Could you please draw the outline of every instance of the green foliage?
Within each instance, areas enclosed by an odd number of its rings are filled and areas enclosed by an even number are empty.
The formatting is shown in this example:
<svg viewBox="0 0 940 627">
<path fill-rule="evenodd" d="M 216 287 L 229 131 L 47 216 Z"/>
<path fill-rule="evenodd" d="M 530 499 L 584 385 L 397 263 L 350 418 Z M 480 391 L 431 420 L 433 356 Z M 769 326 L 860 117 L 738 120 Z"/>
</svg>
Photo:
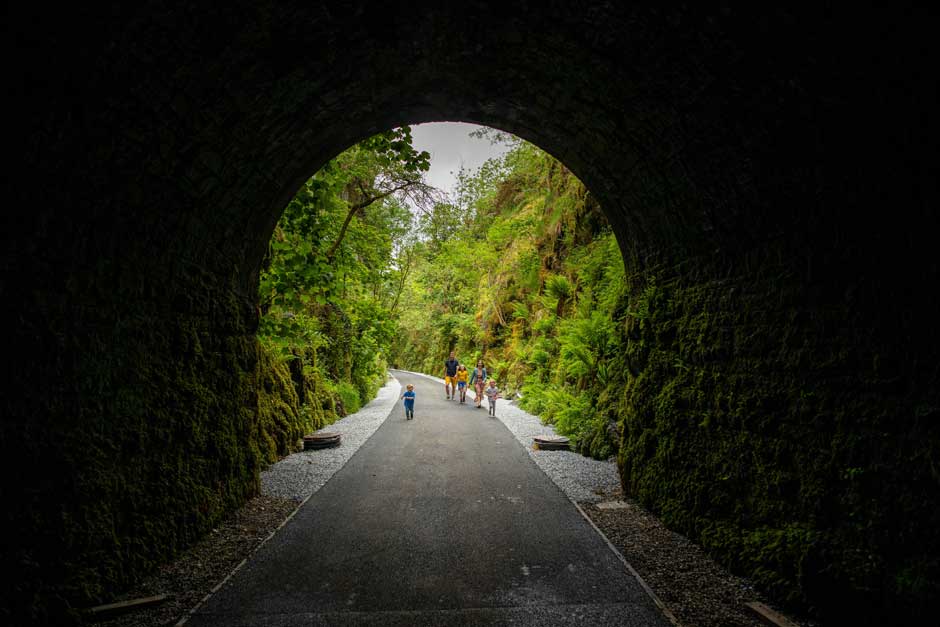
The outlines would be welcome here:
<svg viewBox="0 0 940 627">
<path fill-rule="evenodd" d="M 545 293 L 552 298 L 556 300 L 567 300 L 572 295 L 572 285 L 566 276 L 554 274 L 547 277 L 545 281 Z"/>
<path fill-rule="evenodd" d="M 573 381 L 581 390 L 598 376 L 602 368 L 606 377 L 606 359 L 610 353 L 613 336 L 613 324 L 609 316 L 597 310 L 589 312 L 588 317 L 577 317 L 563 321 L 559 326 L 558 337 L 560 366 L 559 371 L 566 381 Z M 598 381 L 603 385 L 607 381 Z"/>
<path fill-rule="evenodd" d="M 611 403 L 603 393 L 609 380 L 614 308 L 619 304 L 624 273 L 617 246 L 596 204 L 580 182 L 556 160 L 526 142 L 512 139 L 512 149 L 501 158 L 490 161 L 476 172 L 460 172 L 457 204 L 440 207 L 419 225 L 428 244 L 408 284 L 408 307 L 401 317 L 402 332 L 394 350 L 403 367 L 438 374 L 448 350 L 457 349 L 458 357 L 470 366 L 481 356 L 507 395 L 522 390 L 522 405 L 576 441 L 584 441 L 584 453 L 605 458 L 616 452 L 617 443 L 606 429 Z"/>
<path fill-rule="evenodd" d="M 258 335 L 266 349 L 284 361 L 301 361 L 292 371 L 298 389 L 310 388 L 300 403 L 315 420 L 309 421 L 321 426 L 333 412 L 352 413 L 373 397 L 384 381 L 389 348 L 398 331 L 396 311 L 418 248 L 410 238 L 413 218 L 406 202 L 443 209 L 434 190 L 423 182 L 422 175 L 429 167 L 429 153 L 414 150 L 408 126 L 373 136 L 337 156 L 307 181 L 287 207 L 274 232 L 260 280 L 259 291 L 263 314 Z M 284 450 L 268 442 L 267 450 Z"/>
<path fill-rule="evenodd" d="M 359 392 L 355 386 L 347 382 L 341 382 L 336 387 L 336 391 L 342 404 L 342 415 L 345 415 L 357 412 L 361 407 Z"/>
</svg>

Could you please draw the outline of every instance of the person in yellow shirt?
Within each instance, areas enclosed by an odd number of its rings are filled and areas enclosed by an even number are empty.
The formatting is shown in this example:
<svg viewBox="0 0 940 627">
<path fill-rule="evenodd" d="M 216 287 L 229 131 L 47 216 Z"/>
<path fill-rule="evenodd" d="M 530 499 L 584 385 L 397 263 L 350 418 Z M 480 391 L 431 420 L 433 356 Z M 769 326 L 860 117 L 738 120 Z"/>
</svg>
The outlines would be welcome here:
<svg viewBox="0 0 940 627">
<path fill-rule="evenodd" d="M 469 372 L 463 364 L 459 364 L 456 375 L 457 384 L 460 398 L 460 403 L 465 403 L 467 384 L 469 376 Z"/>
</svg>

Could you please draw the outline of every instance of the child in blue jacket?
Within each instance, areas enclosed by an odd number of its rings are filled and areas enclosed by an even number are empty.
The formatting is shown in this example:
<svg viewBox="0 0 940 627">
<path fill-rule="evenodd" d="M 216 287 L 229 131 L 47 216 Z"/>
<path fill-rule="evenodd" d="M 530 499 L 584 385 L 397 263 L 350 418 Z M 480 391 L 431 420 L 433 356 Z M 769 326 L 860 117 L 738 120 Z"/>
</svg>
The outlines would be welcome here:
<svg viewBox="0 0 940 627">
<path fill-rule="evenodd" d="M 414 405 L 415 397 L 414 386 L 408 383 L 406 392 L 404 392 L 401 398 L 404 399 L 404 406 L 406 417 L 406 419 L 413 419 L 414 415 Z"/>
</svg>

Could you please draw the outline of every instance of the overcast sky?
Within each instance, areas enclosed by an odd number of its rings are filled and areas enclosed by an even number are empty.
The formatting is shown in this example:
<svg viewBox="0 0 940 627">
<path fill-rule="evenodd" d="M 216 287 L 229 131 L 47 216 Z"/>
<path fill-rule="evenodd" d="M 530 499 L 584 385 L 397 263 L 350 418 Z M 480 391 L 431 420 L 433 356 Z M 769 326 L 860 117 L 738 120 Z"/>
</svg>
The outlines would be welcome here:
<svg viewBox="0 0 940 627">
<path fill-rule="evenodd" d="M 462 166 L 470 171 L 478 168 L 488 159 L 504 153 L 509 148 L 504 145 L 491 145 L 489 139 L 471 138 L 469 133 L 482 127 L 473 124 L 450 122 L 429 123 L 412 126 L 413 145 L 418 151 L 425 150 L 431 154 L 430 170 L 426 174 L 428 183 L 453 196 L 457 174 Z"/>
</svg>

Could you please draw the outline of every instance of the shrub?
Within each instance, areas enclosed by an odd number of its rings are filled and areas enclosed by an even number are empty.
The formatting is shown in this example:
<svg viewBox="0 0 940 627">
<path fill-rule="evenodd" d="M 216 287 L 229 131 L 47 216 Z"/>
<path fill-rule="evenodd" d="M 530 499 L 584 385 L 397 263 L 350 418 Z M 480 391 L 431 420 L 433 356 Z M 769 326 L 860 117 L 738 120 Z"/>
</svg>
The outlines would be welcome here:
<svg viewBox="0 0 940 627">
<path fill-rule="evenodd" d="M 361 402 L 359 392 L 353 384 L 346 382 L 342 382 L 335 385 L 336 393 L 342 406 L 340 412 L 342 416 L 348 415 L 357 412 L 361 407 Z"/>
</svg>

